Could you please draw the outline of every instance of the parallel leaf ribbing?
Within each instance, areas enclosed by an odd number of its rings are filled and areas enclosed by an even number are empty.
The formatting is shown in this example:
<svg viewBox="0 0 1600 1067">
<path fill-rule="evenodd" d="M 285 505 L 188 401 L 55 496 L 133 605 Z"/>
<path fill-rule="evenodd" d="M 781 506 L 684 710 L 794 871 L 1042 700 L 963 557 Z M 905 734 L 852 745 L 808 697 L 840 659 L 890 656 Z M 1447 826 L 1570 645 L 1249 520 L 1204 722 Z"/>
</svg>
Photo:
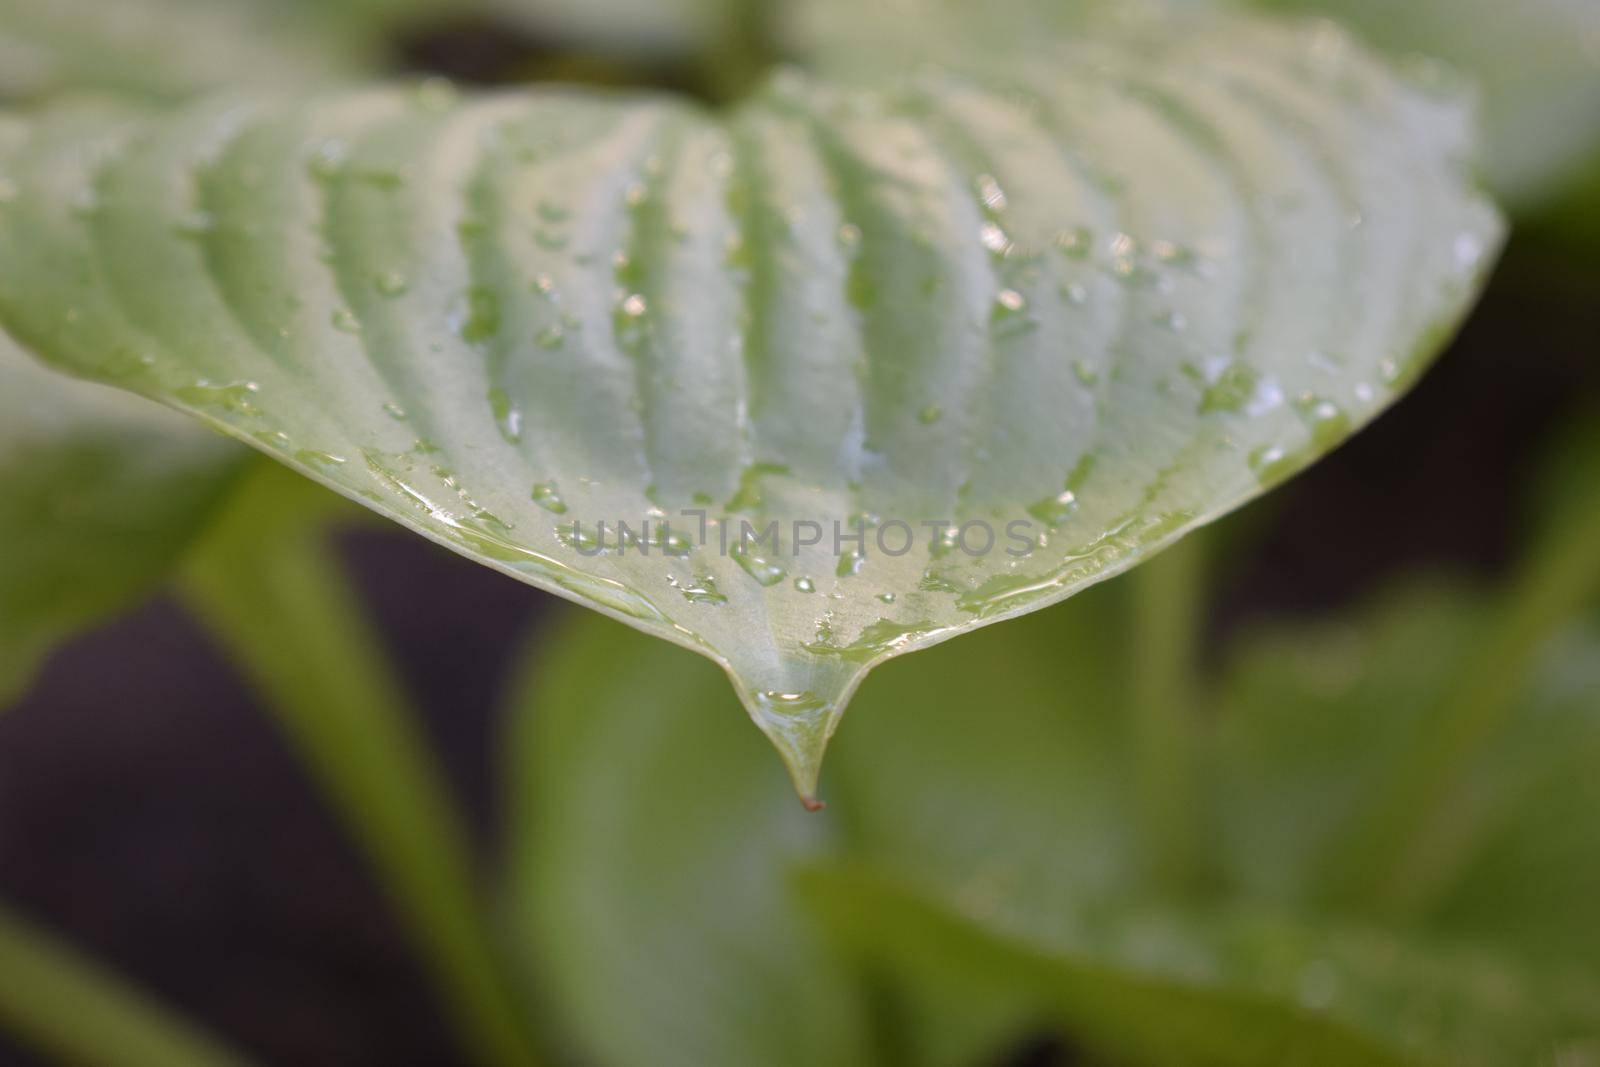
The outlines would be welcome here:
<svg viewBox="0 0 1600 1067">
<path fill-rule="evenodd" d="M 454 549 L 721 661 L 808 793 L 846 698 L 874 662 L 1058 600 L 1113 574 L 1299 470 L 1372 418 L 1418 373 L 1464 308 L 1500 237 L 1498 217 L 1465 175 L 1469 122 L 1460 101 L 1403 81 L 1331 30 L 1215 15 L 1151 22 L 1117 15 L 1020 48 L 1014 60 L 826 80 L 786 70 L 761 94 L 725 115 L 668 100 L 551 89 L 466 97 L 433 85 L 281 99 L 211 99 L 164 118 L 70 108 L 40 117 L 0 161 L 12 197 L 0 219 L 0 318 L 20 339 L 67 369 L 130 387 L 189 411 Z M 833 540 L 859 521 L 868 532 L 864 553 Z M 738 549 L 741 523 L 782 538 Z"/>
</svg>

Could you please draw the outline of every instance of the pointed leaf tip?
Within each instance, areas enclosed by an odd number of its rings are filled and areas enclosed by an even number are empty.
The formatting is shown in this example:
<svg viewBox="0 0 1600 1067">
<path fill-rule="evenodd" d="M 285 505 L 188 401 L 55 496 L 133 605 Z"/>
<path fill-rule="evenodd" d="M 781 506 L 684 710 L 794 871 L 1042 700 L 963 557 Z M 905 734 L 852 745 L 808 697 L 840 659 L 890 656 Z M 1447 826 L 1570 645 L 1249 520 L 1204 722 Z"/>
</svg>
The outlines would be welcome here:
<svg viewBox="0 0 1600 1067">
<path fill-rule="evenodd" d="M 819 697 L 812 692 L 784 693 L 767 691 L 754 694 L 745 700 L 746 706 L 756 724 L 774 745 L 788 770 L 797 793 L 808 810 L 819 811 L 822 805 L 816 800 L 822 767 L 831 736 L 842 711 L 842 705 Z"/>
</svg>

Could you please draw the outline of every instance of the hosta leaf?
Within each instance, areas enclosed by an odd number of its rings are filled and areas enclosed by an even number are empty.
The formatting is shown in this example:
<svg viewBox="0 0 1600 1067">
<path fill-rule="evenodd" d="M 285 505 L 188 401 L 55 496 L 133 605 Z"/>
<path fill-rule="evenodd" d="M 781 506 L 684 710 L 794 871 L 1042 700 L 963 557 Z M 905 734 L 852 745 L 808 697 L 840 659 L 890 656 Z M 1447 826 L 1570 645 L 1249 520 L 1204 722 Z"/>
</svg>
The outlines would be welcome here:
<svg viewBox="0 0 1600 1067">
<path fill-rule="evenodd" d="M 152 403 L 101 386 L 72 381 L 37 364 L 0 338 L 0 708 L 18 694 L 39 657 L 56 641 L 133 603 L 161 579 L 220 497 L 245 453 L 230 442 Z"/>
<path fill-rule="evenodd" d="M 547 90 L 457 99 L 436 90 L 378 90 L 289 101 L 228 97 L 157 118 L 69 109 L 31 123 L 0 165 L 15 192 L 0 229 L 0 318 L 53 361 L 183 407 L 456 550 L 717 659 L 808 795 L 847 698 L 874 663 L 1061 599 L 1124 568 L 1298 470 L 1376 414 L 1420 371 L 1465 305 L 1500 236 L 1496 215 L 1466 182 L 1467 118 L 1457 101 L 1399 81 L 1357 48 L 1253 18 L 1209 15 L 1152 20 L 1103 15 L 995 70 L 826 83 L 792 71 L 728 114 L 674 102 Z M 833 536 L 865 529 L 865 552 Z"/>
<path fill-rule="evenodd" d="M 1481 82 L 1488 138 L 1487 169 L 1497 192 L 1520 207 L 1536 208 L 1600 165 L 1600 8 L 1590 0 L 1412 0 L 1401 5 L 1384 0 L 1264 0 L 1270 6 L 1320 12 L 1354 27 L 1378 45 L 1402 54 L 1444 60 Z"/>
</svg>

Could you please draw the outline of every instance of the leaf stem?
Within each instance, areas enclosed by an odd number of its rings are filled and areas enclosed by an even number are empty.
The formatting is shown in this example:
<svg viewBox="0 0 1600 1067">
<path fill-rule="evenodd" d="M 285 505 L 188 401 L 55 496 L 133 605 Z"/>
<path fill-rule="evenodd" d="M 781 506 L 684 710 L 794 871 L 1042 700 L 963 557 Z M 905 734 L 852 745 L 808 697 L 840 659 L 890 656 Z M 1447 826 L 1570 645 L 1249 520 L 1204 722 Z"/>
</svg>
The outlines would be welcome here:
<svg viewBox="0 0 1600 1067">
<path fill-rule="evenodd" d="M 468 838 L 457 809 L 415 726 L 415 716 L 337 561 L 325 543 L 327 501 L 343 503 L 294 474 L 265 467 L 211 532 L 184 576 L 187 602 L 251 680 L 392 898 L 399 916 L 429 964 L 462 1039 L 480 1062 L 491 1067 L 530 1067 L 538 1062 L 505 967 L 497 956 L 474 879 Z M 307 507 L 308 493 L 320 502 Z"/>
<path fill-rule="evenodd" d="M 1548 642 L 1600 596 L 1600 501 L 1600 496 L 1524 567 L 1477 656 L 1437 708 L 1406 759 L 1397 762 L 1387 786 L 1374 793 L 1375 800 L 1352 829 L 1329 877 L 1330 903 L 1401 917 L 1420 913 L 1446 887 L 1455 865 L 1424 846 L 1435 839 L 1450 840 L 1456 853 L 1470 844 L 1459 827 L 1450 827 L 1459 793 L 1474 765 L 1514 713 L 1517 701 Z"/>
<path fill-rule="evenodd" d="M 1142 835 L 1151 858 L 1151 872 L 1158 889 L 1175 895 L 1194 889 L 1199 874 L 1198 777 L 1198 692 L 1197 662 L 1206 587 L 1206 549 L 1199 535 L 1191 535 L 1131 574 L 1134 622 L 1131 691 L 1134 709 L 1136 794 Z"/>
<path fill-rule="evenodd" d="M 245 1067 L 250 1062 L 177 1017 L 97 964 L 85 958 L 0 906 L 0 1023 L 46 1055 L 84 1067 Z"/>
</svg>

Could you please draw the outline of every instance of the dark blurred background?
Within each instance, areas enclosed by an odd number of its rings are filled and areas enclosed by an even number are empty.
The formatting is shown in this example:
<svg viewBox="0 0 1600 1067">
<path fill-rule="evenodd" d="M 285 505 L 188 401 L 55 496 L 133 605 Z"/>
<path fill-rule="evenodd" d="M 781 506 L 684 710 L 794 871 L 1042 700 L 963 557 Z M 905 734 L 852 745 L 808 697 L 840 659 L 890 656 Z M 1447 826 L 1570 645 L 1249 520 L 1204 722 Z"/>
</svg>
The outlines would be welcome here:
<svg viewBox="0 0 1600 1067">
<path fill-rule="evenodd" d="M 0 897 L 269 1063 L 289 1067 L 420 1067 L 460 1062 L 422 977 L 373 883 L 270 723 L 203 633 L 169 602 L 157 602 L 63 650 L 44 672 L 31 696 L 0 719 Z M 1517 234 L 1483 302 L 1454 346 L 1400 408 L 1303 477 L 1230 522 L 1248 533 L 1223 543 L 1247 545 L 1225 561 L 1209 624 L 1213 643 L 1255 617 L 1320 612 L 1358 600 L 1392 575 L 1437 569 L 1496 575 L 1518 556 L 1529 477 L 1563 425 L 1586 411 L 1600 412 L 1600 266 L 1538 231 Z M 343 538 L 346 558 L 426 716 L 432 739 L 474 821 L 482 864 L 493 867 L 496 707 L 514 655 L 531 631 L 565 612 L 553 599 L 397 531 L 360 530 Z M 619 72 L 540 50 L 538 43 L 490 27 L 463 25 L 406 43 L 406 64 L 482 82 L 529 70 L 683 85 L 674 70 Z M 1018 1049 L 1016 1064 L 1069 1064 L 1071 1051 L 1044 1043 Z M 39 1062 L 0 1039 L 2 1067 L 32 1067 Z"/>
</svg>

